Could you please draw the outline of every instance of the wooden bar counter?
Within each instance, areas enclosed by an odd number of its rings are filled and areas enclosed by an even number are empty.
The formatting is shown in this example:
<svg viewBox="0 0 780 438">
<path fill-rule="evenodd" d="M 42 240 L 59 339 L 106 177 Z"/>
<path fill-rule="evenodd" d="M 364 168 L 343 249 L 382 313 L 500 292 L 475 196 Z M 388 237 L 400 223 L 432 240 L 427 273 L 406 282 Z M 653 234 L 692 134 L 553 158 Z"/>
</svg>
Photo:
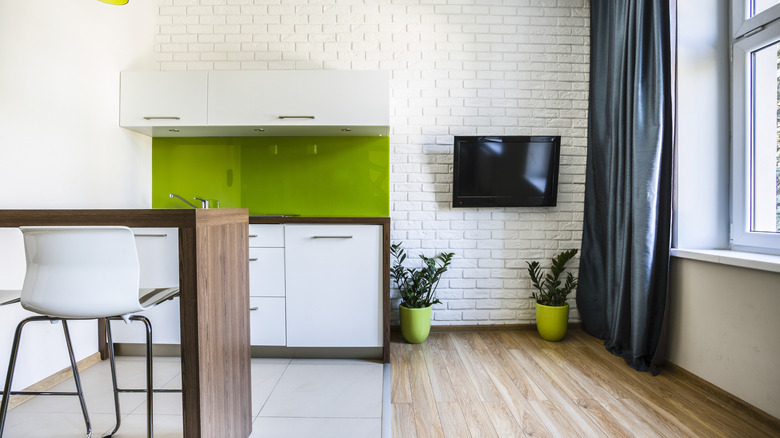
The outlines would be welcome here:
<svg viewBox="0 0 780 438">
<path fill-rule="evenodd" d="M 39 226 L 119 225 L 131 227 L 175 227 L 179 229 L 179 257 L 181 336 L 181 353 L 183 400 L 183 431 L 186 438 L 246 438 L 251 432 L 251 391 L 249 324 L 248 253 L 248 211 L 244 209 L 141 209 L 137 210 L 0 210 L 0 227 Z"/>
</svg>

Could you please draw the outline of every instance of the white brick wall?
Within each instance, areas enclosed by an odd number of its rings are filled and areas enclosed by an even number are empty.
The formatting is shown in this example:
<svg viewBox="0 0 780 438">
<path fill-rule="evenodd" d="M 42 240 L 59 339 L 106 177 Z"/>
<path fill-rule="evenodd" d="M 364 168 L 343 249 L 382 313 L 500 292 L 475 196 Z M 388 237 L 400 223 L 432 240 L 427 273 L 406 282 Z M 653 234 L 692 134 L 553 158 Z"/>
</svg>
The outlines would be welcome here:
<svg viewBox="0 0 780 438">
<path fill-rule="evenodd" d="M 531 323 L 535 319 L 525 261 L 550 258 L 560 250 L 580 246 L 587 123 L 589 4 L 587 0 L 159 0 L 159 24 L 156 39 L 156 61 L 161 70 L 315 69 L 378 69 L 391 71 L 391 212 L 394 241 L 402 241 L 412 256 L 450 251 L 457 253 L 453 265 L 440 284 L 437 295 L 444 302 L 433 310 L 434 325 Z M 451 209 L 452 140 L 455 135 L 533 135 L 562 135 L 562 150 L 558 206 L 553 208 Z M 397 321 L 397 307 L 394 303 L 393 321 Z M 570 263 L 576 274 L 577 260 Z M 575 309 L 571 320 L 579 320 Z"/>
</svg>

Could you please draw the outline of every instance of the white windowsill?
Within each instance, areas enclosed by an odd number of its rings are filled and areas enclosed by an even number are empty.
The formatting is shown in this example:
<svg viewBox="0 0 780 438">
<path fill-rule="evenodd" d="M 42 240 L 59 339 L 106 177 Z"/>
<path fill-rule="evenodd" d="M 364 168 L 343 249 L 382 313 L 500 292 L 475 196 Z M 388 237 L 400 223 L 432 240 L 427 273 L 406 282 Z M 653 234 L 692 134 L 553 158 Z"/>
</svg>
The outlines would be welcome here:
<svg viewBox="0 0 780 438">
<path fill-rule="evenodd" d="M 780 256 L 746 252 L 726 250 L 685 249 L 671 248 L 671 255 L 675 257 L 715 263 L 733 266 L 773 272 L 780 273 Z"/>
</svg>

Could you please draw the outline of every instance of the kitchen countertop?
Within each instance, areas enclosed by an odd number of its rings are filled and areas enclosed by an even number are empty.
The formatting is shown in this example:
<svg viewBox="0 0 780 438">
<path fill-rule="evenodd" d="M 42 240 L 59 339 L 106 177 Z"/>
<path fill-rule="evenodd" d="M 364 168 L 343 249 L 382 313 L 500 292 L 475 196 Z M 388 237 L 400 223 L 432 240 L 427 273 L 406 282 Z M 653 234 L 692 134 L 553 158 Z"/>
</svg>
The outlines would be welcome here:
<svg viewBox="0 0 780 438">
<path fill-rule="evenodd" d="M 391 222 L 389 217 L 314 217 L 274 215 L 249 215 L 249 224 L 341 224 L 372 224 L 387 225 Z"/>
</svg>

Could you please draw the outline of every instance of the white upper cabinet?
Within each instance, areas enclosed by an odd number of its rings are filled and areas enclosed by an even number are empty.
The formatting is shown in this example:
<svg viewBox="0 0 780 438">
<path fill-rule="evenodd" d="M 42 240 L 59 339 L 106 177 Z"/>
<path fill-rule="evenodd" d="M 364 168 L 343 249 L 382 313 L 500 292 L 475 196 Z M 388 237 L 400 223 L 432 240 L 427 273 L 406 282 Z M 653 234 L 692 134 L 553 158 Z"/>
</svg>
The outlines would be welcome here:
<svg viewBox="0 0 780 438">
<path fill-rule="evenodd" d="M 300 70 L 286 71 L 277 70 L 265 71 L 245 71 L 125 72 L 121 73 L 120 126 L 152 136 L 386 136 L 389 132 L 389 71 Z"/>
<path fill-rule="evenodd" d="M 209 124 L 215 126 L 261 126 L 285 135 L 289 132 L 300 132 L 300 127 L 321 127 L 319 135 L 348 135 L 356 130 L 363 131 L 363 135 L 386 135 L 389 122 L 389 73 L 380 71 L 297 70 L 293 71 L 214 71 L 209 73 L 209 103 L 208 116 Z"/>
<path fill-rule="evenodd" d="M 207 94 L 208 72 L 122 72 L 120 92 L 120 125 L 148 135 L 159 134 L 155 127 L 171 127 L 175 132 L 175 127 L 194 126 L 203 126 L 207 124 Z"/>
</svg>

